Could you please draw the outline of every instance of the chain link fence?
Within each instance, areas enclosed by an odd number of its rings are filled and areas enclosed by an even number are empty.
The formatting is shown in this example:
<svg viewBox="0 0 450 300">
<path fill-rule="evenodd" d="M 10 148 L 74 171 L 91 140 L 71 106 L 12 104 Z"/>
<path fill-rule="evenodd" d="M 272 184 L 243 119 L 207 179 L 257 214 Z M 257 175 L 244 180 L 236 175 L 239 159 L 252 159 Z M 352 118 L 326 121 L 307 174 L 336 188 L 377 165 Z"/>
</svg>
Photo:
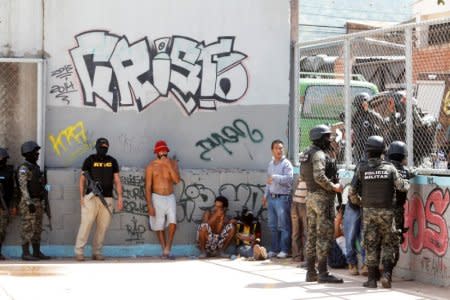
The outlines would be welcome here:
<svg viewBox="0 0 450 300">
<path fill-rule="evenodd" d="M 38 95 L 40 88 L 38 88 L 38 66 L 39 62 L 29 62 L 24 59 L 4 58 L 0 58 L 0 147 L 6 148 L 10 156 L 8 163 L 17 166 L 23 159 L 20 152 L 20 145 L 27 140 L 37 140 L 38 132 Z"/>
<path fill-rule="evenodd" d="M 408 165 L 426 169 L 447 169 L 450 149 L 449 145 L 450 131 L 450 18 L 435 21 L 402 25 L 299 44 L 300 64 L 299 94 L 300 98 L 300 152 L 309 145 L 309 130 L 315 125 L 324 123 L 330 125 L 335 133 L 335 152 L 339 163 L 351 167 L 358 163 L 365 155 L 364 143 L 370 135 L 382 135 L 387 144 L 397 140 L 406 142 L 408 149 Z"/>
</svg>

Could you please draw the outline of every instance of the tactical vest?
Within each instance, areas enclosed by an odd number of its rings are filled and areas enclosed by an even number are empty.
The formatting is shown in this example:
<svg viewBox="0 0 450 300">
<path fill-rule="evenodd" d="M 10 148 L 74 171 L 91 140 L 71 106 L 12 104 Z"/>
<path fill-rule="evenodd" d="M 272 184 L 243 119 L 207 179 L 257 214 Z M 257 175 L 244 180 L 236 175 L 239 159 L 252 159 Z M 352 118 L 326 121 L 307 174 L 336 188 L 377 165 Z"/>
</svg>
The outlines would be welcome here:
<svg viewBox="0 0 450 300">
<path fill-rule="evenodd" d="M 387 162 L 381 162 L 381 164 L 376 166 L 370 166 L 366 161 L 360 165 L 359 173 L 362 184 L 361 194 L 362 198 L 362 206 L 366 208 L 392 208 L 393 204 L 394 188 L 393 173 L 385 167 L 391 164 Z"/>
<path fill-rule="evenodd" d="M 395 166 L 399 173 L 401 178 L 405 179 L 409 179 L 410 177 L 409 171 L 399 162 L 395 161 L 392 161 L 393 165 Z M 403 207 L 404 203 L 405 204 L 407 197 L 407 192 L 404 192 L 396 190 L 395 192 L 396 196 L 395 206 L 398 207 Z"/>
<path fill-rule="evenodd" d="M 315 192 L 319 190 L 324 190 L 321 186 L 315 182 L 313 174 L 313 166 L 312 157 L 319 151 L 324 151 L 316 146 L 312 146 L 304 152 L 300 154 L 299 160 L 301 165 L 301 174 L 306 184 L 308 192 Z M 337 170 L 335 160 L 330 157 L 325 151 L 325 175 L 332 181 L 337 178 Z"/>
<path fill-rule="evenodd" d="M 27 182 L 27 186 L 30 197 L 31 198 L 42 198 L 44 194 L 44 186 L 42 182 L 42 175 L 39 166 L 28 163 L 25 163 L 21 166 L 25 166 L 32 174 L 31 179 Z"/>
</svg>

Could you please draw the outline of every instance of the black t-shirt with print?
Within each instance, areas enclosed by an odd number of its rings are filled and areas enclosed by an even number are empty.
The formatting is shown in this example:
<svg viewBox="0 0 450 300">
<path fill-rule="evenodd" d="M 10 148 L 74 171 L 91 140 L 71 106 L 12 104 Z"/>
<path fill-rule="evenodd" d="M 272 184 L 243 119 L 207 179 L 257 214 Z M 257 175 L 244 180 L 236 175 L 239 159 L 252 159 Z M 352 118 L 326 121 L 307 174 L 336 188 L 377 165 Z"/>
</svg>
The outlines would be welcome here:
<svg viewBox="0 0 450 300">
<path fill-rule="evenodd" d="M 103 157 L 93 154 L 86 158 L 83 164 L 82 169 L 83 171 L 87 171 L 95 181 L 99 182 L 100 185 L 103 191 L 103 197 L 112 197 L 113 192 L 114 174 L 119 172 L 119 166 L 117 160 L 112 157 L 108 155 Z M 92 191 L 88 188 L 86 193 L 90 193 Z"/>
</svg>

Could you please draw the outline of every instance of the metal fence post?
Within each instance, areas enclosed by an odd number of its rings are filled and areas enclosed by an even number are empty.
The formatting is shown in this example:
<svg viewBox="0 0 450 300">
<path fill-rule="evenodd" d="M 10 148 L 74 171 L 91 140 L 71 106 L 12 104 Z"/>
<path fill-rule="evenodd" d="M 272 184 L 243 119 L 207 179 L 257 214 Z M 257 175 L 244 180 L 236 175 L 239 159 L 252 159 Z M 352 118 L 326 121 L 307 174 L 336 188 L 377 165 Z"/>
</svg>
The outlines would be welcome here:
<svg viewBox="0 0 450 300">
<path fill-rule="evenodd" d="M 350 89 L 351 73 L 351 58 L 350 39 L 346 38 L 344 41 L 344 93 L 345 115 L 345 165 L 348 170 L 352 162 L 351 134 L 351 93 Z"/>
<path fill-rule="evenodd" d="M 412 115 L 413 95 L 413 71 L 412 64 L 413 60 L 412 53 L 413 44 L 412 37 L 412 26 L 405 29 L 405 68 L 406 90 L 406 141 L 408 153 L 408 166 L 414 166 L 413 136 L 413 119 Z"/>
</svg>

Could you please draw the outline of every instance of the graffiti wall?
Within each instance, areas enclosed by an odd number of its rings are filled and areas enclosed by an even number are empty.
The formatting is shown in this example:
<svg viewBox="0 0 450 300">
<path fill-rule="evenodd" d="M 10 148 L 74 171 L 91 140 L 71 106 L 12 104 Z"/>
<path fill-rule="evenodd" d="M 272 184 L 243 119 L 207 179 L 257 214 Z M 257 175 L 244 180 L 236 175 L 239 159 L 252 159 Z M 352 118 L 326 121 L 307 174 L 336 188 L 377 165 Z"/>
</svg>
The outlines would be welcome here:
<svg viewBox="0 0 450 300">
<path fill-rule="evenodd" d="M 96 0 L 68 1 L 47 0 L 44 13 L 45 47 L 48 57 L 47 118 L 46 163 L 47 167 L 80 167 L 83 159 L 99 136 L 110 138 L 112 152 L 122 165 L 130 167 L 143 167 L 152 157 L 152 146 L 158 139 L 165 139 L 181 162 L 181 168 L 237 168 L 264 169 L 271 141 L 279 137 L 287 142 L 289 91 L 289 65 L 290 26 L 287 21 L 289 14 L 289 1 L 254 0 L 206 1 L 197 0 L 179 1 L 125 1 L 109 0 L 105 14 L 105 1 Z"/>
<path fill-rule="evenodd" d="M 181 181 L 176 187 L 175 192 L 177 204 L 177 231 L 174 244 L 195 246 L 196 230 L 205 211 L 213 207 L 215 197 L 221 195 L 229 198 L 229 208 L 226 214 L 231 218 L 237 216 L 244 206 L 252 210 L 260 219 L 265 230 L 263 237 L 268 241 L 266 225 L 267 221 L 267 212 L 262 206 L 261 199 L 264 189 L 265 172 L 255 171 L 220 170 L 181 170 Z M 158 245 L 156 234 L 149 229 L 147 206 L 144 194 L 144 169 L 124 168 L 119 172 L 123 186 L 123 197 L 124 205 L 122 211 L 114 211 L 112 222 L 107 234 L 105 245 L 124 246 L 149 245 Z M 52 230 L 48 227 L 49 222 L 45 216 L 44 223 L 43 244 L 52 246 L 65 245 L 69 248 L 69 253 L 56 253 L 57 256 L 73 256 L 73 246 L 80 222 L 80 211 L 78 185 L 80 173 L 80 169 L 50 169 L 47 173 L 51 188 L 49 196 L 52 212 Z M 19 217 L 14 217 L 9 227 L 6 241 L 6 245 L 20 245 L 19 224 Z M 154 255 L 159 255 L 157 251 Z"/>
<path fill-rule="evenodd" d="M 450 255 L 449 250 L 450 212 L 449 208 L 450 200 L 450 181 L 447 177 L 427 176 L 419 176 L 414 179 L 414 183 L 408 195 L 408 200 L 405 206 L 405 226 L 408 230 L 404 235 L 404 241 L 401 247 L 401 252 L 399 265 L 397 269 L 398 273 L 402 276 L 445 286 L 450 285 Z"/>
</svg>

